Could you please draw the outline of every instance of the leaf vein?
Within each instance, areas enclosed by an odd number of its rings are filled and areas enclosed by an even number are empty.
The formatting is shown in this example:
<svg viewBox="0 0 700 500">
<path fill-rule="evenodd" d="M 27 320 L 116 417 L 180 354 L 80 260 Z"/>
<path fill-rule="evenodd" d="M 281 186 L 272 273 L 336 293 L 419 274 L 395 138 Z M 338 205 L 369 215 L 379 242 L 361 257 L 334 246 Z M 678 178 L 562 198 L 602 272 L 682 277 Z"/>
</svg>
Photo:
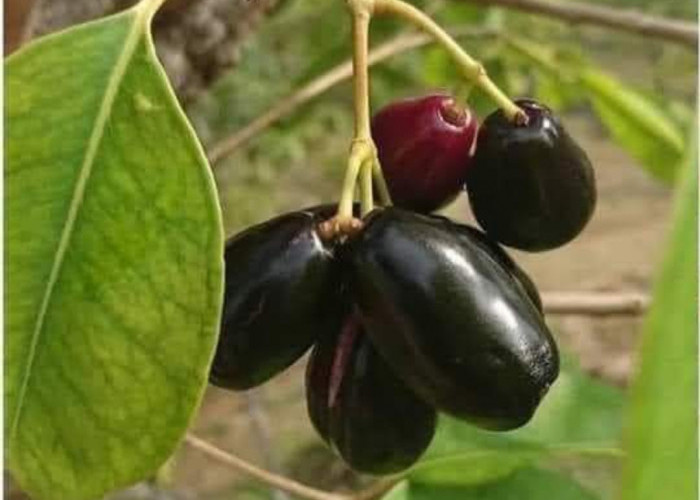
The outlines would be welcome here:
<svg viewBox="0 0 700 500">
<path fill-rule="evenodd" d="M 95 126 L 89 140 L 78 177 L 49 276 L 34 326 L 25 370 L 23 374 L 8 438 L 10 444 L 15 439 L 19 426 L 30 381 L 39 341 L 54 289 L 58 280 L 75 225 L 85 194 L 86 187 L 92 171 L 119 89 L 119 85 L 126 74 L 130 62 L 135 52 L 145 24 L 141 20 L 143 10 L 133 10 L 136 16 L 132 27 L 125 40 L 124 47 L 108 80 L 103 99 L 95 122 Z"/>
</svg>

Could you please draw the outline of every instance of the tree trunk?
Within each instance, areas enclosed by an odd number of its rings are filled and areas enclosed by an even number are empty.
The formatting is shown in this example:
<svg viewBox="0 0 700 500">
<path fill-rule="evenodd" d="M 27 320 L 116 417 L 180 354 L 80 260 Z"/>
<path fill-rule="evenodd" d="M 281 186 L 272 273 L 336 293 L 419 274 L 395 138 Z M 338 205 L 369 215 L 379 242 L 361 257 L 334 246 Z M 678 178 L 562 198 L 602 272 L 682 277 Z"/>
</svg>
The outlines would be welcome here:
<svg viewBox="0 0 700 500">
<path fill-rule="evenodd" d="M 242 42 L 277 5 L 281 4 L 283 0 L 171 0 L 165 3 L 154 22 L 154 35 L 159 56 L 180 99 L 185 103 L 195 98 L 225 71 L 233 67 L 239 59 Z M 16 49 L 23 39 L 40 36 L 76 24 L 117 12 L 135 4 L 134 0 L 21 0 L 5 0 L 5 55 Z M 29 12 L 30 3 L 34 3 L 33 12 Z"/>
</svg>

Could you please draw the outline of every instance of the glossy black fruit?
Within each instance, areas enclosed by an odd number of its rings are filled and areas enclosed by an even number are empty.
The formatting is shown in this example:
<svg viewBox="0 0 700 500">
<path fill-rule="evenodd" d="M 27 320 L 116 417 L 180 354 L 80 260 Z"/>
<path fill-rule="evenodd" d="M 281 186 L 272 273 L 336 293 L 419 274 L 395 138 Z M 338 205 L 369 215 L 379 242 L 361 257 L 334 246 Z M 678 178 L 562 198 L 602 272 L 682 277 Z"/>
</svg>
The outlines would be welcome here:
<svg viewBox="0 0 700 500">
<path fill-rule="evenodd" d="M 548 108 L 532 100 L 520 100 L 516 103 L 524 110 L 530 121 L 525 125 L 517 125 L 508 120 L 501 110 L 491 113 L 483 123 L 478 135 L 476 155 L 472 166 L 467 173 L 467 188 L 472 209 L 477 220 L 489 236 L 508 246 L 530 251 L 541 251 L 558 247 L 570 241 L 580 233 L 592 216 L 596 202 L 596 188 L 593 168 L 586 154 L 569 135 L 559 121 Z"/>
<path fill-rule="evenodd" d="M 435 433 L 436 411 L 420 399 L 400 381 L 374 349 L 355 315 L 350 315 L 339 333 L 324 339 L 314 347 L 307 369 L 306 386 L 308 410 L 312 423 L 322 437 L 337 450 L 344 460 L 355 470 L 378 475 L 398 472 L 412 465 L 426 449 Z"/>
<path fill-rule="evenodd" d="M 494 258 L 498 259 L 502 266 L 509 271 L 513 277 L 523 289 L 540 313 L 543 313 L 543 306 L 540 294 L 536 286 L 527 273 L 515 263 L 505 250 L 492 240 L 484 233 L 473 227 L 455 223 L 448 219 L 444 218 L 445 222 L 455 227 L 456 234 L 462 238 L 466 238 L 468 244 L 477 243 L 482 245 Z"/>
<path fill-rule="evenodd" d="M 429 95 L 424 97 L 404 100 L 386 106 L 375 115 L 372 122 L 372 135 L 377 147 L 380 162 L 393 202 L 397 206 L 425 213 L 436 210 L 454 198 L 460 191 L 465 181 L 467 171 L 473 158 L 478 126 L 476 119 L 469 110 L 458 105 L 449 95 Z"/>
<path fill-rule="evenodd" d="M 498 253 L 489 248 L 473 230 L 441 218 L 423 216 L 394 208 L 370 213 L 364 230 L 346 246 L 343 254 L 349 265 L 350 289 L 362 315 L 362 320 L 373 343 L 397 374 L 419 395 L 438 409 L 488 429 L 507 430 L 523 425 L 531 418 L 542 397 L 558 375 L 559 362 L 557 349 L 541 314 L 520 281 Z"/>
<path fill-rule="evenodd" d="M 316 233 L 317 224 L 331 213 L 326 206 L 283 215 L 248 229 L 227 242 L 225 252 L 225 292 L 220 335 L 209 379 L 215 385 L 235 389 L 248 389 L 264 382 L 294 362 L 319 338 L 329 332 L 333 333 L 342 319 L 340 292 L 341 286 L 334 259 L 334 248 L 324 243 Z"/>
</svg>

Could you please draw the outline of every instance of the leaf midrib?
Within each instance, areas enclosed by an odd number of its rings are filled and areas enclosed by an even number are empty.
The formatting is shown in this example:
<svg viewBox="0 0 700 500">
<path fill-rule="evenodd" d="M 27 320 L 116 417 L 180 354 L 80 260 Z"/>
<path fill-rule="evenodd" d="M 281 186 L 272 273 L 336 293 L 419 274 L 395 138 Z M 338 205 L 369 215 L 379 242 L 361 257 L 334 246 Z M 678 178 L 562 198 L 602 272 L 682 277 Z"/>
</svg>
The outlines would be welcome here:
<svg viewBox="0 0 700 500">
<path fill-rule="evenodd" d="M 78 214 L 83 202 L 87 185 L 94 166 L 96 157 L 122 81 L 139 42 L 147 27 L 150 13 L 137 5 L 135 8 L 121 15 L 134 15 L 133 25 L 125 40 L 124 45 L 106 85 L 105 91 L 85 153 L 68 211 L 42 300 L 34 325 L 27 361 L 15 407 L 8 440 L 11 445 L 16 435 L 31 377 L 37 349 L 44 327 L 46 315 L 52 298 L 73 233 Z"/>
<path fill-rule="evenodd" d="M 595 73 L 591 74 L 584 74 L 583 79 L 589 86 L 593 86 L 609 107 L 613 108 L 629 117 L 630 115 L 644 131 L 651 135 L 679 154 L 683 151 L 684 143 L 683 139 L 665 117 L 661 116 L 653 117 L 658 120 L 653 124 L 643 117 L 639 117 L 631 108 L 635 106 L 628 101 L 618 102 L 615 98 L 611 96 L 605 82 L 601 82 L 597 77 Z"/>
</svg>

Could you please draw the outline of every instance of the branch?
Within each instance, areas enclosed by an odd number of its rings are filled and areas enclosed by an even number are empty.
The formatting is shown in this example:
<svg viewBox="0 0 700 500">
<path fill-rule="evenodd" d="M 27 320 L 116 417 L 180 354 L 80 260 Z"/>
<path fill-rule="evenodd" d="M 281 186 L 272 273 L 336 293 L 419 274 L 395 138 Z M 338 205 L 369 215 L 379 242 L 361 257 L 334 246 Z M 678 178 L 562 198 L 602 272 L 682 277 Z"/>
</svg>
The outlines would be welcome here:
<svg viewBox="0 0 700 500">
<path fill-rule="evenodd" d="M 545 313 L 549 315 L 576 315 L 597 316 L 628 315 L 632 316 L 641 315 L 648 309 L 651 301 L 649 296 L 641 293 L 627 292 L 544 292 L 542 297 Z"/>
<path fill-rule="evenodd" d="M 38 10 L 37 3 L 33 0 L 5 0 L 4 4 L 5 10 L 5 15 L 4 24 L 5 28 L 4 37 L 4 55 L 7 56 L 19 48 L 27 39 L 33 28 L 37 16 L 36 13 Z"/>
<path fill-rule="evenodd" d="M 214 81 L 226 71 L 236 66 L 241 58 L 243 45 L 247 39 L 276 8 L 283 5 L 286 0 L 167 0 L 154 18 L 153 34 L 159 58 L 163 64 L 180 101 L 186 106 L 208 89 Z M 33 2 L 36 6 L 24 32 L 25 38 L 38 37 L 72 26 L 119 12 L 136 4 L 138 0 L 5 0 L 6 5 L 16 4 L 16 8 L 26 9 Z"/>
<path fill-rule="evenodd" d="M 390 491 L 404 476 L 396 476 L 377 480 L 369 486 L 366 489 L 352 495 L 350 500 L 374 500 L 380 498 Z"/>
<path fill-rule="evenodd" d="M 276 103 L 273 107 L 241 129 L 211 147 L 208 154 L 210 162 L 214 167 L 238 148 L 260 133 L 291 113 L 299 106 L 317 97 L 336 85 L 352 77 L 352 61 L 348 60 L 315 78 L 299 89 Z M 376 47 L 369 54 L 367 63 L 371 66 L 399 54 L 434 42 L 430 37 L 420 34 L 413 35 L 401 35 Z M 455 37 L 467 37 L 492 36 L 496 33 L 492 30 L 468 28 L 463 27 L 449 31 Z"/>
<path fill-rule="evenodd" d="M 240 458 L 213 445 L 191 434 L 186 434 L 184 442 L 221 464 L 257 479 L 266 484 L 306 500 L 373 500 L 380 497 L 395 485 L 399 481 L 400 476 L 378 480 L 366 489 L 354 494 L 345 495 L 325 491 L 312 488 L 285 477 L 270 472 L 257 467 Z"/>
<path fill-rule="evenodd" d="M 697 24 L 679 20 L 668 19 L 649 15 L 636 11 L 579 3 L 573 1 L 555 2 L 544 0 L 459 0 L 463 2 L 472 3 L 493 7 L 497 6 L 546 16 L 573 23 L 595 25 L 661 39 L 683 45 L 690 48 L 697 49 L 698 39 L 698 29 Z"/>
<path fill-rule="evenodd" d="M 276 456 L 271 445 L 272 439 L 271 439 L 269 423 L 264 406 L 260 399 L 260 393 L 255 391 L 246 391 L 243 396 L 245 400 L 248 414 L 252 429 L 264 460 L 265 465 L 267 469 L 274 473 L 278 473 L 281 468 Z M 289 500 L 287 493 L 276 488 L 273 492 L 273 498 L 276 500 Z"/>
<path fill-rule="evenodd" d="M 191 434 L 187 434 L 185 438 L 186 443 L 209 457 L 230 468 L 248 475 L 288 493 L 307 500 L 355 500 L 350 497 L 343 495 L 327 492 L 309 487 L 290 479 L 278 475 L 257 467 L 236 456 L 224 451 L 205 441 Z"/>
</svg>

